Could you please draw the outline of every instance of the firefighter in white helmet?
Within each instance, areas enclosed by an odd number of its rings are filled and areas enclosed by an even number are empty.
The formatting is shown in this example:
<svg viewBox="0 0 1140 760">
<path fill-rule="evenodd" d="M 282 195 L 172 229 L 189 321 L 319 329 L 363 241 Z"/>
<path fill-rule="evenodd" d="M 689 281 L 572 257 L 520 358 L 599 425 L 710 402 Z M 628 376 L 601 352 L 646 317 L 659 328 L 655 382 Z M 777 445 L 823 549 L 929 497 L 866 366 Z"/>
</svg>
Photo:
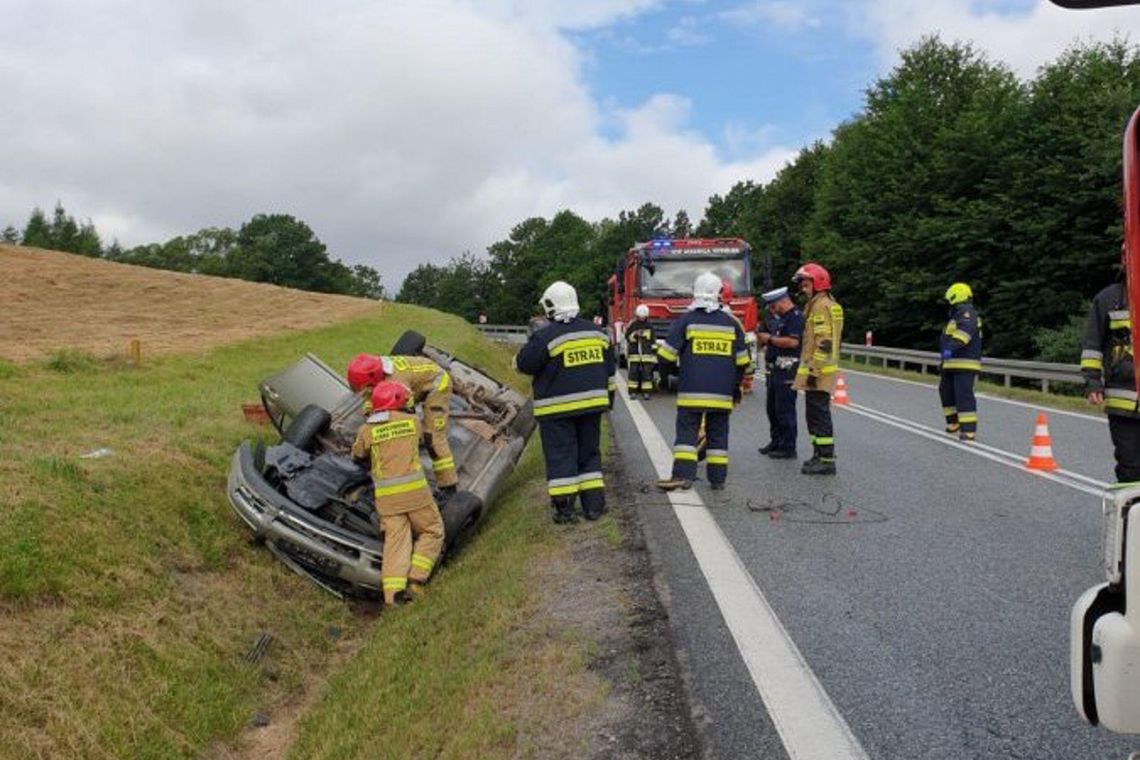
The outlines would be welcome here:
<svg viewBox="0 0 1140 760">
<path fill-rule="evenodd" d="M 649 321 L 649 307 L 645 304 L 639 304 L 635 310 L 635 320 L 626 325 L 625 336 L 627 346 L 628 376 L 627 387 L 631 397 L 640 393 L 643 400 L 648 400 L 654 387 L 654 374 L 657 362 L 653 328 Z"/>
<path fill-rule="evenodd" d="M 657 483 L 664 490 L 690 487 L 696 476 L 698 457 L 697 445 L 702 417 L 705 421 L 707 440 L 706 461 L 708 478 L 712 489 L 723 489 L 727 477 L 728 457 L 729 416 L 740 397 L 740 387 L 744 374 L 750 369 L 751 361 L 743 330 L 736 318 L 721 308 L 720 300 L 721 280 L 709 271 L 696 277 L 689 312 L 675 322 L 658 352 L 662 362 L 679 363 L 676 430 L 672 476 Z"/>
<path fill-rule="evenodd" d="M 539 425 L 554 521 L 559 524 L 576 522 L 574 507 L 576 497 L 580 498 L 583 516 L 590 521 L 603 515 L 605 503 L 600 444 L 601 415 L 612 406 L 615 365 L 609 337 L 590 322 L 580 317 L 576 290 L 566 282 L 556 281 L 543 294 L 540 303 L 549 323 L 534 332 L 514 359 L 518 370 L 533 377 L 534 413 Z"/>
</svg>

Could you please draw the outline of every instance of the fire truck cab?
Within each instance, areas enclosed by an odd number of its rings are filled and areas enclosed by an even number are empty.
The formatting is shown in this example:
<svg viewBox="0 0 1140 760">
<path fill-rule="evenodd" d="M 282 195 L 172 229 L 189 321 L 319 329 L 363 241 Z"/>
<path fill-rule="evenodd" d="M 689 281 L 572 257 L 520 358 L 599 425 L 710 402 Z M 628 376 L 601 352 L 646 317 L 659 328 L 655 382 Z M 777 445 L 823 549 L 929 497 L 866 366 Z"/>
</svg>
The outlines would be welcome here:
<svg viewBox="0 0 1140 760">
<path fill-rule="evenodd" d="M 625 367 L 628 349 L 624 339 L 624 327 L 633 320 L 636 307 L 644 303 L 648 308 L 655 339 L 660 343 L 667 335 L 673 320 L 685 313 L 692 299 L 692 283 L 701 272 L 711 271 L 730 285 L 734 294 L 729 304 L 732 313 L 742 322 L 755 363 L 755 334 L 759 316 L 756 300 L 752 293 L 751 247 L 741 238 L 692 238 L 674 239 L 662 238 L 635 244 L 619 259 L 614 275 L 609 278 L 609 321 L 611 336 L 617 349 L 620 363 Z M 659 377 L 659 385 L 672 388 L 673 377 Z M 751 378 L 746 378 L 745 390 L 750 389 Z"/>
</svg>

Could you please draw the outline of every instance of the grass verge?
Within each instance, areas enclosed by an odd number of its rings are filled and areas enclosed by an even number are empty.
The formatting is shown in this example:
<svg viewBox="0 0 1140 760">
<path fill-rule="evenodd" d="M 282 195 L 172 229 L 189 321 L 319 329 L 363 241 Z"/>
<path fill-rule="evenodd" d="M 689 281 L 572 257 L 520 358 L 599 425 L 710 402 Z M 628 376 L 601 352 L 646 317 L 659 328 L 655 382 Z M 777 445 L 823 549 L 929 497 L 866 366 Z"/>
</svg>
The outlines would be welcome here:
<svg viewBox="0 0 1140 760">
<path fill-rule="evenodd" d="M 352 631 L 364 625 L 341 604 L 286 569 L 265 551 L 248 548 L 245 531 L 225 501 L 225 477 L 230 457 L 241 439 L 270 433 L 242 421 L 240 403 L 256 399 L 256 381 L 312 350 L 337 368 L 361 350 L 383 351 L 410 325 L 498 377 L 509 379 L 509 351 L 491 345 L 462 321 L 429 310 L 393 305 L 381 315 L 318 330 L 232 345 L 203 355 L 163 358 L 133 369 L 63 352 L 43 364 L 0 365 L 0 618 L 0 716 L 0 758 L 193 758 L 222 737 L 237 735 L 254 710 L 289 697 L 330 660 L 330 626 Z M 276 639 L 265 663 L 254 668 L 241 659 L 262 631 Z M 477 583 L 451 570 L 449 580 L 434 587 L 441 595 L 450 583 Z M 84 460 L 82 453 L 111 449 L 111 455 Z"/>
<path fill-rule="evenodd" d="M 1047 393 L 1037 390 L 1022 388 L 1008 388 L 1001 384 L 980 380 L 976 384 L 976 392 L 996 397 L 1011 399 L 1038 406 L 1079 412 L 1095 416 L 1100 414 L 1097 408 L 1092 406 L 1081 396 L 1069 396 Z M 918 382 L 934 386 L 939 382 L 938 376 L 915 371 L 908 371 L 842 360 L 841 365 L 845 369 Z"/>
<path fill-rule="evenodd" d="M 552 562 L 567 550 L 549 521 L 539 447 L 533 440 L 507 493 L 482 525 L 477 542 L 435 577 L 423 599 L 384 615 L 353 659 L 329 680 L 320 701 L 302 720 L 289 757 L 309 759 L 443 757 L 466 758 L 501 758 L 527 756 L 527 737 L 547 736 L 604 696 L 596 681 L 583 675 L 590 655 L 590 643 L 556 626 L 539 609 L 542 602 L 535 581 L 535 566 Z"/>
</svg>

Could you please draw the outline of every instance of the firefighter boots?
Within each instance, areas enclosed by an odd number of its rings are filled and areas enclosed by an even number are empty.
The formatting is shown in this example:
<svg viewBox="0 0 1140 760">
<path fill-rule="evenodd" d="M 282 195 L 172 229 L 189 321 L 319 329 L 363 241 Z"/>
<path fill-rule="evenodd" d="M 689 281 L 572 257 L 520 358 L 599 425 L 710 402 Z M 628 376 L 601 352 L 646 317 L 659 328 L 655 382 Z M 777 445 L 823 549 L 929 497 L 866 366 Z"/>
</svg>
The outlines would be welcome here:
<svg viewBox="0 0 1140 760">
<path fill-rule="evenodd" d="M 556 524 L 573 524 L 577 522 L 577 517 L 574 511 L 574 498 L 571 496 L 558 496 L 551 499 L 551 503 L 553 514 L 552 520 Z"/>
<path fill-rule="evenodd" d="M 659 489 L 667 492 L 679 489 L 682 490 L 689 490 L 692 486 L 692 481 L 683 478 L 679 476 L 674 475 L 666 479 L 658 480 L 656 484 Z"/>
<path fill-rule="evenodd" d="M 801 469 L 802 474 L 811 475 L 832 475 L 836 474 L 836 467 L 834 458 L 824 458 L 817 455 L 804 462 Z"/>
</svg>

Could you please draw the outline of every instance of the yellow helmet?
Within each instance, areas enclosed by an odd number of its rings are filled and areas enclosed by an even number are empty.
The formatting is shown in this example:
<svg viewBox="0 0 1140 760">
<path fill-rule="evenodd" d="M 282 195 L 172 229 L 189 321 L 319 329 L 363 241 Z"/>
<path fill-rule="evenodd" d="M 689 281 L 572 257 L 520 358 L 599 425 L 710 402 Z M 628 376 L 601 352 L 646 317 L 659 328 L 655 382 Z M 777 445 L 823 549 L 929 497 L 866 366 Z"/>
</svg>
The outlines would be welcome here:
<svg viewBox="0 0 1140 760">
<path fill-rule="evenodd" d="M 947 290 L 944 297 L 949 304 L 955 305 L 972 300 L 973 294 L 970 286 L 964 283 L 958 282 L 951 285 Z"/>
</svg>

